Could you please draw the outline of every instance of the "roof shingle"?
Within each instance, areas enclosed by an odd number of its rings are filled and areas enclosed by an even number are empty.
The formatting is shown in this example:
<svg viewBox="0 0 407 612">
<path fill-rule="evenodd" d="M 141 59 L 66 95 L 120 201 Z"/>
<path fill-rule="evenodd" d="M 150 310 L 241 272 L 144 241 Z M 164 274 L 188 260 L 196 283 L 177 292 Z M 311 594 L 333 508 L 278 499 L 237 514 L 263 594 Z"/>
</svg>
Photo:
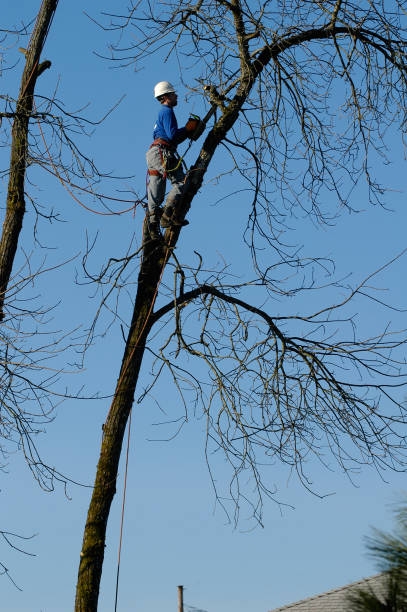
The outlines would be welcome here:
<svg viewBox="0 0 407 612">
<path fill-rule="evenodd" d="M 344 612 L 348 604 L 347 599 L 350 590 L 357 588 L 370 588 L 380 597 L 384 589 L 384 574 L 378 574 L 371 577 L 364 579 L 355 582 L 291 604 L 271 610 L 271 612 Z"/>
</svg>

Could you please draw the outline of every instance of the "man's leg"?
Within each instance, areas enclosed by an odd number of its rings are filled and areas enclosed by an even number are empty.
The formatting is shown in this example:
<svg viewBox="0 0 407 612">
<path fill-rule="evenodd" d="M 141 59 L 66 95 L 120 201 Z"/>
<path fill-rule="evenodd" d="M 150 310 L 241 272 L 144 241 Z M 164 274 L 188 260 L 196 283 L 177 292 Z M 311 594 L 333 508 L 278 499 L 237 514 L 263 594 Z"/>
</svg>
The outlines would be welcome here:
<svg viewBox="0 0 407 612">
<path fill-rule="evenodd" d="M 181 221 L 177 218 L 177 214 L 176 207 L 179 200 L 183 193 L 184 187 L 185 175 L 183 170 L 181 161 L 174 154 L 167 157 L 167 167 L 168 177 L 171 182 L 172 187 L 167 196 L 166 202 L 161 219 L 161 227 L 166 228 L 175 225 L 182 226 L 187 225 L 189 222 L 185 220 Z"/>
<path fill-rule="evenodd" d="M 164 177 L 164 172 L 160 152 L 158 147 L 155 146 L 147 151 L 146 157 L 149 174 L 149 178 L 147 190 L 148 202 L 148 220 L 151 239 L 159 239 L 161 236 L 159 228 L 159 224 L 161 215 L 161 205 L 164 199 L 166 179 Z"/>
</svg>

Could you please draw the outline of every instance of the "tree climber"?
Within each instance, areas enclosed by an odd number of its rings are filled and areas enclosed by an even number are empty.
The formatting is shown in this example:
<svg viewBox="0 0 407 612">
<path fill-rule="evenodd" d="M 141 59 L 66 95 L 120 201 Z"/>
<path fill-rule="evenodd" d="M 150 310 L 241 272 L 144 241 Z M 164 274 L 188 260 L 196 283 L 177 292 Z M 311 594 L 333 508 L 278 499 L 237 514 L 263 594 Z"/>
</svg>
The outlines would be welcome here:
<svg viewBox="0 0 407 612">
<path fill-rule="evenodd" d="M 183 192 L 185 175 L 182 165 L 182 161 L 176 151 L 177 145 L 181 143 L 188 138 L 195 140 L 204 132 L 205 124 L 197 118 L 190 118 L 185 126 L 179 129 L 173 108 L 177 105 L 177 94 L 172 84 L 164 80 L 156 84 L 154 88 L 154 97 L 160 102 L 161 106 L 157 121 L 154 126 L 153 136 L 154 140 L 146 154 L 149 179 L 147 191 L 148 199 L 149 230 L 151 239 L 158 240 L 161 236 L 159 228 L 161 218 L 161 227 L 166 228 L 173 226 L 184 226 L 188 224 L 188 220 L 182 220 L 177 217 L 176 206 Z M 165 196 L 166 178 L 171 181 L 172 187 L 168 194 L 164 210 L 160 208 Z"/>
</svg>

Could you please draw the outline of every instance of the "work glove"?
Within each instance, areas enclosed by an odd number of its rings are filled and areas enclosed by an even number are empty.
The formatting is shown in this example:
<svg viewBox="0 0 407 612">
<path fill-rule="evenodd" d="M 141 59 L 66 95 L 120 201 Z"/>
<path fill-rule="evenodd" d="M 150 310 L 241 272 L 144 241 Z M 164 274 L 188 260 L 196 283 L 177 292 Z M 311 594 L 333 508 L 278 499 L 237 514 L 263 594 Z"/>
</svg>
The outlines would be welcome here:
<svg viewBox="0 0 407 612">
<path fill-rule="evenodd" d="M 198 140 L 203 133 L 205 129 L 206 125 L 205 124 L 202 120 L 199 120 L 195 129 L 191 135 L 189 135 L 189 138 L 194 141 Z"/>
<path fill-rule="evenodd" d="M 185 126 L 187 133 L 187 137 L 195 141 L 201 136 L 205 129 L 205 124 L 197 115 L 192 115 L 188 120 Z"/>
<path fill-rule="evenodd" d="M 191 116 L 188 120 L 185 126 L 189 139 L 191 136 L 195 131 L 200 122 L 200 120 L 198 116 Z"/>
</svg>

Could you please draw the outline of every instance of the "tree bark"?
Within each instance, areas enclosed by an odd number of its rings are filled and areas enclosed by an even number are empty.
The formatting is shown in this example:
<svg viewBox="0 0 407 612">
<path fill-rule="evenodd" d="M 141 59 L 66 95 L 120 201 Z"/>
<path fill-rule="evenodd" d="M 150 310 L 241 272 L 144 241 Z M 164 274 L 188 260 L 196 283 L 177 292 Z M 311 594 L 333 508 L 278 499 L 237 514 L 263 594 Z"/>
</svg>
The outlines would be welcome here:
<svg viewBox="0 0 407 612">
<path fill-rule="evenodd" d="M 88 512 L 80 558 L 75 607 L 75 612 L 91 612 L 97 610 L 97 606 L 104 553 L 106 530 L 110 508 L 116 489 L 116 481 L 123 439 L 127 422 L 134 398 L 135 389 L 143 357 L 147 337 L 151 327 L 150 318 L 162 272 L 168 258 L 169 250 L 164 244 L 150 243 L 144 247 L 144 258 L 139 275 L 137 295 L 130 329 L 125 349 L 120 373 L 114 397 L 102 432 L 104 432 L 93 492 Z"/>
<path fill-rule="evenodd" d="M 26 61 L 21 81 L 19 95 L 17 100 L 12 130 L 12 136 L 10 170 L 5 217 L 0 244 L 0 322 L 4 317 L 4 301 L 11 274 L 25 212 L 25 203 L 24 190 L 27 159 L 29 121 L 33 108 L 33 97 L 37 78 L 44 70 L 50 66 L 50 62 L 44 62 L 40 66 L 39 59 L 59 0 L 44 0 L 41 6 L 33 32 L 29 48 L 25 51 Z"/>
</svg>

